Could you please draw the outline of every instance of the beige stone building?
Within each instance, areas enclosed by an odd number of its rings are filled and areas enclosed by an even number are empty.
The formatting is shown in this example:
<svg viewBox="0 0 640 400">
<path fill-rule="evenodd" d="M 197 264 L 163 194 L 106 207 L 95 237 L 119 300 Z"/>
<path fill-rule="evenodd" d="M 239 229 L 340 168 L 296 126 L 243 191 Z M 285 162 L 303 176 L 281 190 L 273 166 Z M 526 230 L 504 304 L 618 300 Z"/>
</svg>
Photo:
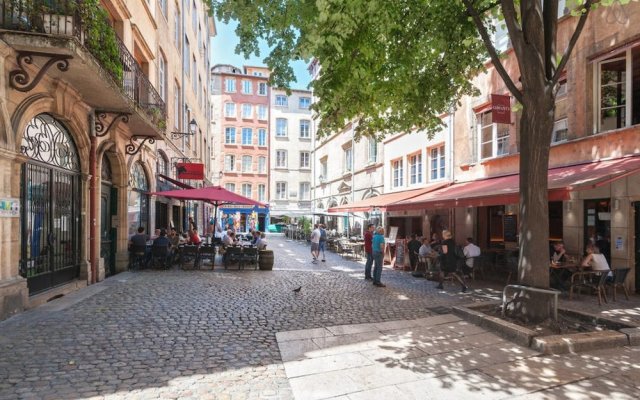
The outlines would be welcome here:
<svg viewBox="0 0 640 400">
<path fill-rule="evenodd" d="M 188 216 L 205 219 L 203 206 L 177 203 L 149 194 L 179 184 L 202 185 L 202 181 L 176 181 L 174 163 L 182 161 L 205 164 L 205 176 L 210 177 L 208 167 L 210 156 L 208 89 L 209 38 L 215 34 L 215 26 L 202 1 L 141 0 L 137 1 L 102 0 L 97 7 L 73 0 L 58 1 L 53 8 L 48 1 L 37 1 L 18 7 L 19 2 L 8 0 L 0 3 L 0 142 L 0 319 L 34 306 L 54 296 L 96 282 L 128 267 L 128 236 L 141 225 L 148 231 L 171 226 L 180 227 Z M 192 133 L 188 127 L 193 120 L 195 129 Z"/>
</svg>

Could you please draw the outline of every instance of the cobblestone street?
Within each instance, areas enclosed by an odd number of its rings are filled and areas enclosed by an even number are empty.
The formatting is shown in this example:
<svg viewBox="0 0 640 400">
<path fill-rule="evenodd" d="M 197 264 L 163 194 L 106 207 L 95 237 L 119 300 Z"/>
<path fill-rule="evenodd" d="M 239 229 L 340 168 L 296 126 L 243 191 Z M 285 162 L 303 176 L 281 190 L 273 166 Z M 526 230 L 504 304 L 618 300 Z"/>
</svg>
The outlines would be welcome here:
<svg viewBox="0 0 640 400">
<path fill-rule="evenodd" d="M 308 246 L 271 236 L 268 241 L 275 254 L 274 271 L 225 270 L 218 266 L 214 271 L 148 271 L 119 274 L 102 282 L 0 323 L 0 399 L 170 398 L 195 399 L 293 399 L 293 393 L 286 375 L 275 333 L 331 326 L 420 319 L 447 312 L 449 306 L 481 300 L 498 292 L 477 290 L 466 294 L 459 293 L 459 288 L 449 285 L 445 291 L 436 291 L 433 282 L 411 277 L 410 273 L 385 269 L 382 279 L 387 288 L 376 288 L 363 279 L 362 265 L 327 252 L 327 262 L 311 263 Z M 291 291 L 299 286 L 303 288 L 298 294 Z"/>
</svg>

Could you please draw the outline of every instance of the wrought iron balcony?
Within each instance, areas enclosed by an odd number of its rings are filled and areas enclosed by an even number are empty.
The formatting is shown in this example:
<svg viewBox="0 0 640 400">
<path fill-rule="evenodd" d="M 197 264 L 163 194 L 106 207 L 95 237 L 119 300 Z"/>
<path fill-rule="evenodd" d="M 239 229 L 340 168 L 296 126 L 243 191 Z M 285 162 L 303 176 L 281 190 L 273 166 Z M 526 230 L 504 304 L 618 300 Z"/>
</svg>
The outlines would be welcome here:
<svg viewBox="0 0 640 400">
<path fill-rule="evenodd" d="M 166 105 L 149 80 L 144 74 L 140 66 L 110 25 L 106 11 L 94 3 L 80 0 L 0 0 L 0 30 L 44 34 L 53 37 L 65 37 L 74 38 L 80 46 L 90 53 L 97 62 L 111 77 L 122 93 L 144 112 L 160 131 L 164 131 L 166 127 Z M 29 42 L 36 42 L 33 37 Z"/>
</svg>

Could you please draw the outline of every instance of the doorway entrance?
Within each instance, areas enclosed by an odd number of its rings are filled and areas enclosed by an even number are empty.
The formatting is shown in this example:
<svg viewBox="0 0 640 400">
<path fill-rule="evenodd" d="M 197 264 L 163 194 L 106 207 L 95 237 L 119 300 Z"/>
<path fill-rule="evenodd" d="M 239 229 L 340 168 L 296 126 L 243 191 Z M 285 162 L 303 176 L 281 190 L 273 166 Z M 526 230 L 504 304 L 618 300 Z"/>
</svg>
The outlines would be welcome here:
<svg viewBox="0 0 640 400">
<path fill-rule="evenodd" d="M 116 229 L 113 225 L 113 217 L 117 215 L 117 189 L 112 186 L 112 170 L 106 153 L 102 158 L 101 167 L 101 194 L 100 198 L 101 226 L 100 238 L 101 242 L 100 249 L 100 256 L 104 261 L 104 278 L 114 275 L 116 272 L 115 264 L 116 244 Z"/>
</svg>

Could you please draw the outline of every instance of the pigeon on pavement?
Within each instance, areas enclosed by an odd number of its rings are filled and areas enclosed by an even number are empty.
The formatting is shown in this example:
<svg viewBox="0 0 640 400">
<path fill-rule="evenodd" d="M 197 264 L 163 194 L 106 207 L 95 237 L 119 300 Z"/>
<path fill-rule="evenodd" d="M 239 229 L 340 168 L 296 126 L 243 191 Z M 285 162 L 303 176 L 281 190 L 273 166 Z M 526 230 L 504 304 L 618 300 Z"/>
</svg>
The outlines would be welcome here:
<svg viewBox="0 0 640 400">
<path fill-rule="evenodd" d="M 300 287 L 299 287 L 295 289 L 293 289 L 293 292 L 298 293 L 301 291 L 302 287 L 301 285 Z"/>
</svg>

